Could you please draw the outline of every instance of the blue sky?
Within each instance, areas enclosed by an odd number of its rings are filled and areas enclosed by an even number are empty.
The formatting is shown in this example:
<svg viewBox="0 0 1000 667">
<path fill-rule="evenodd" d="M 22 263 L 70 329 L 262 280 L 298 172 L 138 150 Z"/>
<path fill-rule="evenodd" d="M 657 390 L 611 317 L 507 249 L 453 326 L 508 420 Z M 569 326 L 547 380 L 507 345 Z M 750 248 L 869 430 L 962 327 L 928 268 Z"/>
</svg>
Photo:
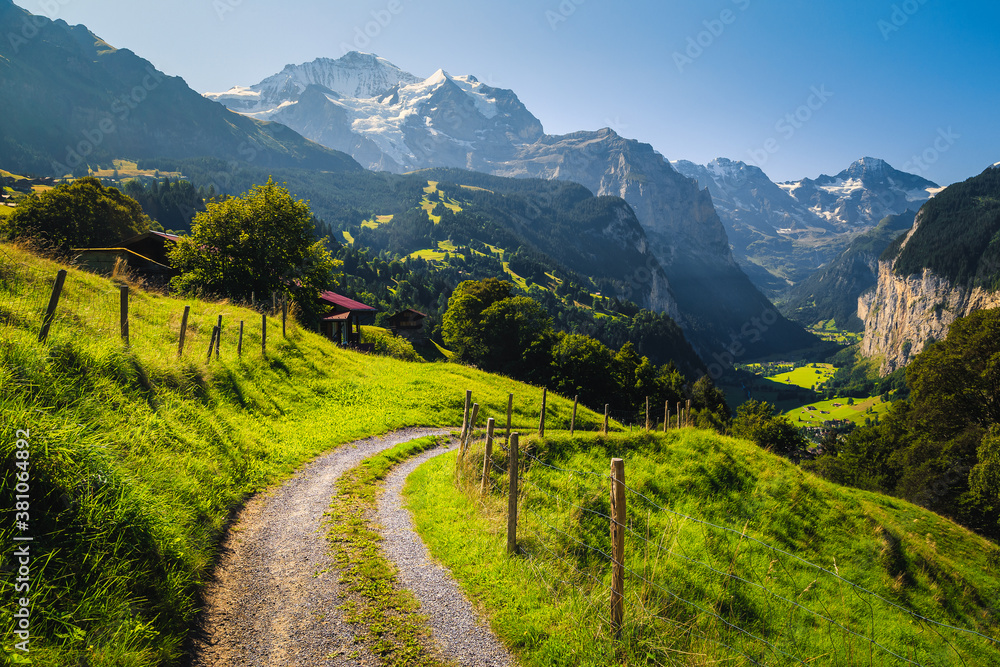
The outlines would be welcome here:
<svg viewBox="0 0 1000 667">
<path fill-rule="evenodd" d="M 703 163 L 720 156 L 756 163 L 776 182 L 836 173 L 861 156 L 874 156 L 945 185 L 973 176 L 999 160 L 1000 2 L 928 0 L 820 0 L 799 3 L 752 0 L 675 0 L 616 2 L 605 0 L 511 0 L 487 3 L 454 0 L 56 0 L 16 0 L 26 10 L 85 25 L 118 48 L 130 48 L 169 74 L 181 76 L 200 93 L 253 84 L 289 64 L 342 55 L 346 47 L 376 53 L 418 76 L 428 76 L 440 68 L 514 90 L 551 134 L 610 126 L 625 136 L 647 142 L 667 157 Z"/>
</svg>

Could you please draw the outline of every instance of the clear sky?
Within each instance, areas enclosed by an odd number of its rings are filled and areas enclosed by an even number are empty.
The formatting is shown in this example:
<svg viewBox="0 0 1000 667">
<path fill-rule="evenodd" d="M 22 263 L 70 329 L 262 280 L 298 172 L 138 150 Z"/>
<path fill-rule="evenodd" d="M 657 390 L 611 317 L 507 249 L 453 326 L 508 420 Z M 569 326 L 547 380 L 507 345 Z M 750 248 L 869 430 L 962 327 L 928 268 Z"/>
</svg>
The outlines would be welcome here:
<svg viewBox="0 0 1000 667">
<path fill-rule="evenodd" d="M 859 157 L 872 156 L 945 185 L 973 176 L 1000 159 L 1000 2 L 979 0 L 820 0 L 789 2 L 750 0 L 510 0 L 495 2 L 454 0 L 16 0 L 27 11 L 85 25 L 116 47 L 131 49 L 169 74 L 182 76 L 199 93 L 255 83 L 290 64 L 343 55 L 346 48 L 376 53 L 415 75 L 427 77 L 441 67 L 453 75 L 472 74 L 489 84 L 514 90 L 551 135 L 610 126 L 624 136 L 648 142 L 668 158 L 704 163 L 718 156 L 757 163 L 776 182 L 837 173 Z"/>
</svg>

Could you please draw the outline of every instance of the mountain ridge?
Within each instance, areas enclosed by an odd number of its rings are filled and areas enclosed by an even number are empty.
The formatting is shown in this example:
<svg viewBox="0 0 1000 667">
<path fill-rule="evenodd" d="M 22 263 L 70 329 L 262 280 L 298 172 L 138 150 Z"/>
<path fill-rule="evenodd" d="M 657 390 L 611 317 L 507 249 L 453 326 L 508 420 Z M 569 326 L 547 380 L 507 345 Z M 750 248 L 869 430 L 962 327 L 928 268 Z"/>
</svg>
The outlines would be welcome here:
<svg viewBox="0 0 1000 667">
<path fill-rule="evenodd" d="M 674 296 L 680 324 L 702 343 L 702 354 L 727 348 L 751 319 L 776 310 L 752 284 L 733 259 L 724 227 L 715 212 L 709 193 L 675 169 L 650 145 L 622 137 L 607 128 L 558 136 L 546 135 L 541 124 L 511 91 L 488 86 L 472 76 L 452 76 L 440 70 L 417 84 L 403 82 L 376 98 L 352 99 L 313 92 L 305 101 L 289 99 L 261 113 L 331 147 L 351 153 L 367 167 L 398 172 L 430 168 L 461 168 L 502 176 L 529 177 L 576 181 L 596 194 L 622 197 L 633 207 L 668 283 L 655 293 Z M 815 339 L 778 315 L 769 339 L 749 345 L 757 354 L 813 345 Z M 655 267 L 637 267 L 632 282 L 645 289 L 656 276 Z M 658 306 L 665 312 L 676 312 L 668 299 Z"/>
</svg>

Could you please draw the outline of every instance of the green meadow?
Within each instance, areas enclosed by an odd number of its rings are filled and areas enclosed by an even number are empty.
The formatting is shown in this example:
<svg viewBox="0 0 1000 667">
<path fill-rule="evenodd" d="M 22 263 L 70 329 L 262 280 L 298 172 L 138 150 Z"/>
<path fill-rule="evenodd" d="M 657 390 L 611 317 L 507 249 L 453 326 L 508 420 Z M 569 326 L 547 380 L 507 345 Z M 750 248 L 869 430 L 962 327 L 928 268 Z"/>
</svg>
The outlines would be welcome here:
<svg viewBox="0 0 1000 667">
<path fill-rule="evenodd" d="M 267 317 L 267 352 L 261 350 L 261 314 L 233 303 L 178 299 L 133 287 L 130 298 L 130 345 L 124 345 L 119 332 L 119 286 L 127 283 L 70 269 L 48 340 L 42 345 L 37 340 L 43 311 L 60 265 L 10 245 L 0 245 L 0 449 L 5 467 L 0 495 L 4 510 L 14 507 L 16 432 L 30 433 L 30 533 L 37 558 L 31 563 L 32 659 L 38 665 L 178 665 L 200 586 L 209 573 L 230 514 L 251 495 L 281 481 L 303 463 L 342 444 L 406 426 L 460 425 L 466 389 L 483 405 L 479 420 L 504 418 L 508 392 L 515 393 L 513 422 L 522 427 L 537 425 L 542 389 L 454 364 L 409 362 L 347 351 L 291 322 L 283 338 L 280 318 Z M 568 421 L 573 403 L 549 394 L 549 418 Z M 219 358 L 206 361 L 211 329 L 222 315 L 223 334 Z M 192 306 L 184 354 L 178 359 L 178 338 L 184 306 Z M 13 544 L 14 524 L 6 520 L 0 527 L 0 543 Z M 14 582 L 5 576 L 0 583 L 4 601 L 14 599 Z M 14 610 L 5 601 L 1 622 L 10 629 Z M 580 421 L 596 428 L 598 416 L 581 409 Z M 237 355 L 239 322 L 244 322 L 243 356 Z M 4 635 L 3 654 L 11 656 L 13 636 Z"/>
<path fill-rule="evenodd" d="M 1000 552 L 996 545 L 934 514 L 900 500 L 830 484 L 746 442 L 692 429 L 666 434 L 530 437 L 522 440 L 522 473 L 518 528 L 519 556 L 506 556 L 506 454 L 498 445 L 493 456 L 490 493 L 479 494 L 484 448 L 477 443 L 463 460 L 453 453 L 427 462 L 410 479 L 405 491 L 417 528 L 435 557 L 452 570 L 468 595 L 484 608 L 494 629 L 527 665 L 886 665 L 996 665 L 1000 659 L 1000 645 L 988 638 L 1000 636 Z M 618 640 L 610 625 L 610 458 L 625 460 L 626 522 L 624 622 Z"/>
</svg>

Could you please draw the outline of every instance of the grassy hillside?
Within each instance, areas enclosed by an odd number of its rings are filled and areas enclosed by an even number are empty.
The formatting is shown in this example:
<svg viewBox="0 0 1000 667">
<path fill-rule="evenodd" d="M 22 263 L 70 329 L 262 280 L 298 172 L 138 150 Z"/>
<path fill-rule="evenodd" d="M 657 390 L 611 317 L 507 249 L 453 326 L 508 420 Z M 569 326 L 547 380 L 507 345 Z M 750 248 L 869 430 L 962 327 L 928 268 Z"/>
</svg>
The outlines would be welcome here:
<svg viewBox="0 0 1000 667">
<path fill-rule="evenodd" d="M 524 464 L 518 533 L 522 556 L 505 558 L 506 464 L 504 451 L 495 454 L 492 492 L 483 499 L 478 495 L 483 449 L 474 447 L 461 465 L 456 489 L 455 454 L 432 460 L 416 471 L 406 490 L 417 528 L 436 557 L 453 570 L 466 591 L 485 606 L 497 631 L 528 665 L 751 665 L 996 665 L 1000 660 L 1000 645 L 977 634 L 1000 637 L 1000 548 L 939 516 L 905 502 L 838 486 L 819 479 L 749 443 L 701 431 L 687 430 L 666 435 L 559 436 L 522 441 Z M 627 522 L 625 561 L 625 619 L 620 642 L 609 631 L 610 542 L 609 459 L 625 459 Z"/>
<path fill-rule="evenodd" d="M 8 245 L 0 245 L 0 457 L 4 466 L 0 496 L 6 519 L 0 526 L 0 544 L 12 545 L 15 536 L 31 536 L 31 659 L 43 665 L 154 665 L 175 663 L 194 610 L 197 592 L 213 561 L 217 541 L 231 512 L 249 495 L 285 477 L 300 464 L 342 443 L 405 426 L 459 424 L 466 388 L 484 405 L 480 419 L 495 416 L 510 392 L 516 393 L 514 422 L 526 427 L 536 423 L 542 390 L 451 364 L 416 364 L 340 350 L 331 343 L 292 324 L 282 339 L 280 320 L 268 319 L 267 355 L 261 353 L 260 314 L 225 302 L 183 301 L 134 289 L 131 297 L 130 348 L 119 339 L 119 282 L 71 269 L 47 343 L 37 343 L 42 312 L 59 265 Z M 18 530 L 12 520 L 19 462 L 26 460 L 30 493 L 28 525 Z M 15 583 L 6 575 L 0 582 L 3 627 L 13 626 Z M 220 359 L 205 363 L 210 333 L 221 313 L 225 324 Z M 177 338 L 184 305 L 192 306 L 184 358 L 177 359 Z M 566 421 L 573 405 L 550 394 L 550 418 Z M 236 356 L 238 321 L 246 321 L 243 357 Z M 2 569 L 13 571 L 12 550 L 4 546 Z M 2 647 L 9 660 L 15 637 L 6 632 Z M 584 411 L 583 421 L 596 426 L 597 416 Z"/>
</svg>

